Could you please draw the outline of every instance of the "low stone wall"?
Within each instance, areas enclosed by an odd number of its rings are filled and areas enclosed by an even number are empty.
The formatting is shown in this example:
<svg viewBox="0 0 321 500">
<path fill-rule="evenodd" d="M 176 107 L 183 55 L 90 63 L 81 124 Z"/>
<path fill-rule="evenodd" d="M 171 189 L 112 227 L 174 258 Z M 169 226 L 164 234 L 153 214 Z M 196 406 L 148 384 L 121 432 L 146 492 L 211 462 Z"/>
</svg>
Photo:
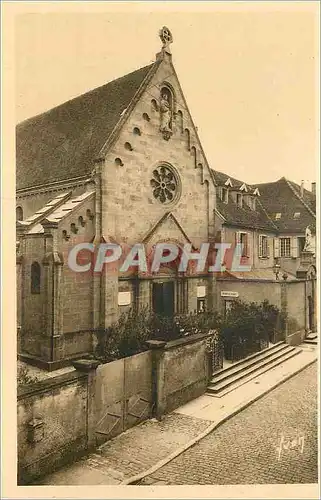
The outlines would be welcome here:
<svg viewBox="0 0 321 500">
<path fill-rule="evenodd" d="M 85 374 L 81 374 L 75 371 L 64 375 L 48 379 L 38 383 L 18 388 L 17 414 L 18 468 L 18 484 L 27 484 L 42 474 L 46 474 L 68 462 L 74 460 L 77 455 L 83 453 L 87 446 L 86 414 L 87 410 L 87 378 Z"/>
<path fill-rule="evenodd" d="M 69 462 L 127 429 L 153 416 L 160 418 L 165 412 L 169 412 L 205 392 L 209 375 L 209 358 L 206 347 L 206 341 L 212 336 L 201 334 L 167 342 L 150 341 L 151 349 L 133 356 L 103 364 L 95 360 L 83 359 L 74 362 L 75 371 L 59 376 L 54 376 L 35 384 L 25 386 L 18 388 L 18 484 L 27 484 Z"/>
<path fill-rule="evenodd" d="M 286 337 L 286 343 L 292 346 L 296 346 L 302 343 L 304 340 L 306 336 L 305 328 L 301 330 L 299 330 L 291 334 Z"/>
<path fill-rule="evenodd" d="M 165 381 L 164 390 L 165 406 L 164 411 L 168 412 L 173 410 L 185 403 L 203 394 L 206 390 L 208 382 L 208 357 L 206 347 L 206 342 L 209 336 L 204 334 L 172 341 L 166 344 L 165 348 L 164 359 Z"/>
</svg>

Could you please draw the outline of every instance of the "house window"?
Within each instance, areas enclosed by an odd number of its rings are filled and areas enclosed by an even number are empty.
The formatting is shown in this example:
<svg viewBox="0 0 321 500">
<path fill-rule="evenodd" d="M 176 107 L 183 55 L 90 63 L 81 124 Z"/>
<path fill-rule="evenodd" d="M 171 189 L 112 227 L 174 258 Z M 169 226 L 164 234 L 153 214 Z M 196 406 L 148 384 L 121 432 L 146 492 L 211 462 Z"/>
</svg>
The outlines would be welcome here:
<svg viewBox="0 0 321 500">
<path fill-rule="evenodd" d="M 222 188 L 221 193 L 221 198 L 223 202 L 227 204 L 228 202 L 228 190 L 226 188 Z"/>
<path fill-rule="evenodd" d="M 305 237 L 298 237 L 298 247 L 299 253 L 300 255 L 303 251 L 305 246 Z"/>
<path fill-rule="evenodd" d="M 256 208 L 256 199 L 250 196 L 249 198 L 248 196 L 248 206 L 253 210 L 257 209 Z"/>
<path fill-rule="evenodd" d="M 280 256 L 283 257 L 290 257 L 291 255 L 291 238 L 289 237 L 285 237 L 287 238 L 280 238 Z"/>
<path fill-rule="evenodd" d="M 38 262 L 33 262 L 31 266 L 31 293 L 34 294 L 40 294 L 41 273 L 41 269 Z"/>
<path fill-rule="evenodd" d="M 242 194 L 237 193 L 236 195 L 236 199 L 238 207 L 241 207 L 242 209 L 243 205 L 243 198 Z"/>
<path fill-rule="evenodd" d="M 268 239 L 266 235 L 259 235 L 259 258 L 267 258 L 268 256 Z"/>
<path fill-rule="evenodd" d="M 275 216 L 275 220 L 277 220 L 281 219 L 281 213 L 276 213 Z"/>
<path fill-rule="evenodd" d="M 21 206 L 17 206 L 19 207 L 16 207 L 16 220 L 19 221 L 23 220 L 23 210 Z"/>
<path fill-rule="evenodd" d="M 236 233 L 236 243 L 241 245 L 242 247 L 242 251 L 241 256 L 244 257 L 248 257 L 248 234 L 243 232 L 238 232 L 240 233 Z"/>
</svg>

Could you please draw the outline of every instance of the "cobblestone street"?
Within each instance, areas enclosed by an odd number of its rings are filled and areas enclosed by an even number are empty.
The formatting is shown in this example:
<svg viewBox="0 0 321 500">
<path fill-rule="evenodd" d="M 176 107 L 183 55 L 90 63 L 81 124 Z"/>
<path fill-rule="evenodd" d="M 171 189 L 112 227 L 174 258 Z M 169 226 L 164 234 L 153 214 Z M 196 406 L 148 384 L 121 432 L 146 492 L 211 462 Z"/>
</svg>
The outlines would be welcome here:
<svg viewBox="0 0 321 500">
<path fill-rule="evenodd" d="M 314 363 L 229 420 L 189 449 L 148 477 L 144 478 L 139 484 L 165 484 L 172 485 L 195 484 L 238 484 L 269 483 L 317 483 L 317 364 Z"/>
</svg>

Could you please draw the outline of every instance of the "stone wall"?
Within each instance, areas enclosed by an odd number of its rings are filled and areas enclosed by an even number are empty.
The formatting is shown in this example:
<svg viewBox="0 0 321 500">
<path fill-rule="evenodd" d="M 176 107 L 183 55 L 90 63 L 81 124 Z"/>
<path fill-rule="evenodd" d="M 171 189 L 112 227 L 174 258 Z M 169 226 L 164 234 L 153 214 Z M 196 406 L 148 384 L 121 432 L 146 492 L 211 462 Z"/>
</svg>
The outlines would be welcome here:
<svg viewBox="0 0 321 500">
<path fill-rule="evenodd" d="M 20 484 L 27 483 L 41 475 L 48 473 L 60 466 L 75 459 L 78 454 L 84 452 L 87 447 L 86 413 L 87 409 L 87 376 L 73 371 L 72 373 L 48 379 L 44 381 L 18 389 L 18 414 L 17 419 L 18 437 L 18 480 Z"/>
<path fill-rule="evenodd" d="M 163 414 L 204 393 L 208 383 L 208 356 L 206 352 L 206 341 L 209 335 L 197 335 L 170 342 L 159 342 L 160 349 L 152 349 L 130 357 L 103 364 L 93 360 L 84 359 L 74 362 L 75 370 L 67 374 L 49 378 L 41 382 L 18 388 L 18 478 L 19 484 L 27 484 L 65 464 L 133 426 L 153 416 L 161 418 Z M 155 347 L 156 341 L 150 342 Z"/>
<path fill-rule="evenodd" d="M 173 410 L 185 403 L 203 394 L 206 390 L 208 382 L 208 358 L 206 348 L 206 343 L 208 336 L 200 335 L 196 335 L 192 337 L 169 342 L 165 347 L 164 362 L 165 378 L 164 387 L 165 411 L 168 412 Z"/>
</svg>

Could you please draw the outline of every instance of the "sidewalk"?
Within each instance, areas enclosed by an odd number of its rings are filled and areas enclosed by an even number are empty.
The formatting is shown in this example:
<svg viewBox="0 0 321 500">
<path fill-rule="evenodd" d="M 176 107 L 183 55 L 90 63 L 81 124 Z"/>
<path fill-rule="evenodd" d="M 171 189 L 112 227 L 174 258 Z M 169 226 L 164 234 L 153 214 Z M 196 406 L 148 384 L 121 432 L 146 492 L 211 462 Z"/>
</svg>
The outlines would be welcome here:
<svg viewBox="0 0 321 500">
<path fill-rule="evenodd" d="M 219 425 L 270 391 L 274 388 L 317 360 L 318 347 L 302 344 L 300 354 L 280 365 L 219 398 L 208 395 L 204 395 L 179 408 L 174 412 L 165 416 L 161 422 L 153 419 L 132 428 L 101 446 L 96 452 L 61 470 L 47 476 L 34 484 L 49 485 L 105 485 L 132 484 L 147 475 L 151 474 L 187 449 L 215 429 Z"/>
</svg>

